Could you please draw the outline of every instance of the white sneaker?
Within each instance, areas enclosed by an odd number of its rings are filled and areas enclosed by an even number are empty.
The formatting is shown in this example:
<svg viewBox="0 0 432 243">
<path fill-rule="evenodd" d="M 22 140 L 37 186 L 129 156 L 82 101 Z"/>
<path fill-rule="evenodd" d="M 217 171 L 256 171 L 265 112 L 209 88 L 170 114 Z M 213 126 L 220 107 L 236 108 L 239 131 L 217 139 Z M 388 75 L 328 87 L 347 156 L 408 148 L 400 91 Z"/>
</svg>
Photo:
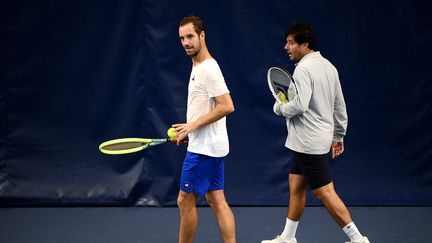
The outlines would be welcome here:
<svg viewBox="0 0 432 243">
<path fill-rule="evenodd" d="M 370 243 L 370 242 L 367 237 L 363 237 L 360 241 L 352 242 L 354 241 L 346 242 L 347 243 Z"/>
<path fill-rule="evenodd" d="M 288 241 L 284 240 L 279 236 L 281 235 L 276 236 L 273 240 L 264 240 L 260 242 L 263 243 L 297 243 L 297 242 L 296 238 L 294 238 Z"/>
</svg>

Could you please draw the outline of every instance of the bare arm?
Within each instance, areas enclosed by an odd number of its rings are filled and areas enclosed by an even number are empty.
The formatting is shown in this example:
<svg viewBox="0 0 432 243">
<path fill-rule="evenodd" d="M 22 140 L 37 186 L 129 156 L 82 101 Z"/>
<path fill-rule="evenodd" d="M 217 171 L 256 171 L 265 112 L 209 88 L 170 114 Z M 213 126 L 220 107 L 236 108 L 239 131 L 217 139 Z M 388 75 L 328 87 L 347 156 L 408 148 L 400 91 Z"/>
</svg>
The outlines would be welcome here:
<svg viewBox="0 0 432 243">
<path fill-rule="evenodd" d="M 178 141 L 177 139 L 177 144 L 181 143 L 187 136 L 190 133 L 194 132 L 201 127 L 213 123 L 218 120 L 226 116 L 234 111 L 234 106 L 231 98 L 229 93 L 226 93 L 220 96 L 214 97 L 216 104 L 215 108 L 206 114 L 202 116 L 193 122 L 187 123 L 176 124 L 172 125 L 176 130 Z"/>
</svg>

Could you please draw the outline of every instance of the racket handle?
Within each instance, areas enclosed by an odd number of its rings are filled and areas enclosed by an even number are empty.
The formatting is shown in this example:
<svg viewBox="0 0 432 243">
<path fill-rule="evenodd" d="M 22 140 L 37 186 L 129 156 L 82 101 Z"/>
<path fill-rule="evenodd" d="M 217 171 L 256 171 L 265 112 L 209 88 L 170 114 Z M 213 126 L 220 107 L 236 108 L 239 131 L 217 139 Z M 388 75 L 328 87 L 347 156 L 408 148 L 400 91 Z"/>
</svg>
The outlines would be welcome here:
<svg viewBox="0 0 432 243">
<path fill-rule="evenodd" d="M 173 137 L 175 138 L 167 138 L 167 140 L 168 142 L 177 143 L 177 138 Z M 188 141 L 189 140 L 184 140 L 180 143 L 187 143 Z"/>
</svg>

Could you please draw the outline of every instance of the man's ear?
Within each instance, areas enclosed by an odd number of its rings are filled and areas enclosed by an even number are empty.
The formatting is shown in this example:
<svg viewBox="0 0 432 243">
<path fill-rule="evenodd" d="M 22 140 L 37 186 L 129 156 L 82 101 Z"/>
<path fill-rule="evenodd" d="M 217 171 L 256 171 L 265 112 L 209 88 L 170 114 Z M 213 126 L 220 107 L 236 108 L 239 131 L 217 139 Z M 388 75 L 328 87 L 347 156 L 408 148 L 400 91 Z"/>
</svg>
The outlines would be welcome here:
<svg viewBox="0 0 432 243">
<path fill-rule="evenodd" d="M 301 44 L 303 50 L 304 49 L 311 49 L 309 47 L 309 43 L 307 42 L 305 42 Z"/>
<path fill-rule="evenodd" d="M 200 39 L 205 39 L 205 31 L 201 31 L 200 35 Z"/>
</svg>

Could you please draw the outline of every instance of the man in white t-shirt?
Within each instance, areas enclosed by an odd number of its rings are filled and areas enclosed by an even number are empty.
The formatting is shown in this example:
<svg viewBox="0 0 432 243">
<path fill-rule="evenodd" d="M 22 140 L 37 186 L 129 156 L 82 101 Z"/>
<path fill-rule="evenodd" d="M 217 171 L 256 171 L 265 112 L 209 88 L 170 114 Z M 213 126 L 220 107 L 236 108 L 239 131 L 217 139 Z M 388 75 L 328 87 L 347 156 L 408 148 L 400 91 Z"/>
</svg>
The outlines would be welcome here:
<svg viewBox="0 0 432 243">
<path fill-rule="evenodd" d="M 179 37 L 187 55 L 191 57 L 193 65 L 188 86 L 187 123 L 173 125 L 176 131 L 178 144 L 187 139 L 188 143 L 187 153 L 183 165 L 180 183 L 180 189 L 177 201 L 180 211 L 179 243 L 192 243 L 198 223 L 198 216 L 196 208 L 196 201 L 199 195 L 204 195 L 215 213 L 224 243 L 231 243 L 236 242 L 235 231 L 235 221 L 234 216 L 224 197 L 224 157 L 229 153 L 229 144 L 225 117 L 235 110 L 228 89 L 221 71 L 217 63 L 212 57 L 206 47 L 204 25 L 201 19 L 195 16 L 187 16 L 179 23 Z"/>
</svg>

